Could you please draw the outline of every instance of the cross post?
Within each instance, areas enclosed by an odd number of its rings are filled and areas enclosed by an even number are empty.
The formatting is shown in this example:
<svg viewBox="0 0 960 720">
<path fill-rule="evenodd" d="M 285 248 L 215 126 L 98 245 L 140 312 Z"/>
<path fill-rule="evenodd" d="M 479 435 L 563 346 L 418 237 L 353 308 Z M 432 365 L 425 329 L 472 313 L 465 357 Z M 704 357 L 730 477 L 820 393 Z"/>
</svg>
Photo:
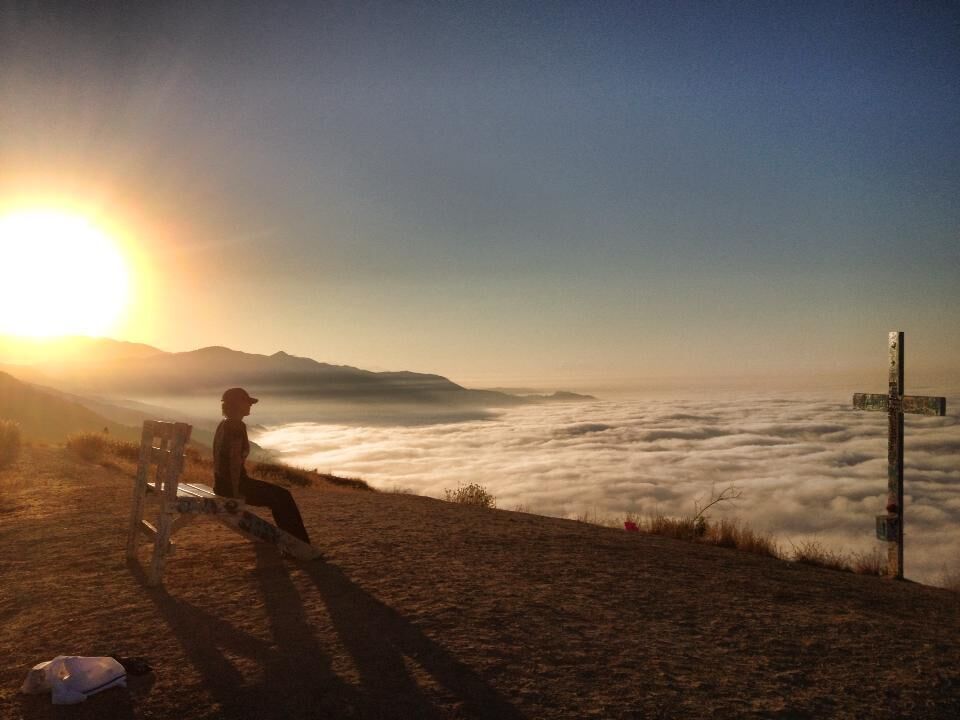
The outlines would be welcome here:
<svg viewBox="0 0 960 720">
<path fill-rule="evenodd" d="M 886 515 L 876 516 L 877 537 L 888 542 L 888 575 L 903 580 L 903 537 L 904 523 L 903 504 L 904 498 L 903 465 L 904 413 L 941 416 L 945 415 L 946 401 L 945 397 L 915 396 L 904 396 L 904 333 L 900 331 L 891 331 L 888 336 L 889 359 L 888 376 L 888 391 L 887 395 L 860 393 L 854 393 L 853 406 L 857 410 L 884 411 L 888 412 L 888 488 L 886 506 Z"/>
</svg>

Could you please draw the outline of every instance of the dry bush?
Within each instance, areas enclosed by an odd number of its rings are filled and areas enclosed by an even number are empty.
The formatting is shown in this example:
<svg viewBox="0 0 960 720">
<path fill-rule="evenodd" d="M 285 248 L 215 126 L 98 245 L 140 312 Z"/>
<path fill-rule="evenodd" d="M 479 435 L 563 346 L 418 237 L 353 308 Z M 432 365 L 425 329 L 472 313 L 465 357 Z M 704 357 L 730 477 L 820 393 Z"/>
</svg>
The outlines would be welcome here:
<svg viewBox="0 0 960 720">
<path fill-rule="evenodd" d="M 5 467 L 13 463 L 18 457 L 22 443 L 20 427 L 17 423 L 6 420 L 0 420 L 0 468 Z"/>
<path fill-rule="evenodd" d="M 638 525 L 641 531 L 663 536 L 679 539 L 691 540 L 696 537 L 695 521 L 692 517 L 682 518 L 675 518 L 657 514 L 643 519 Z"/>
<path fill-rule="evenodd" d="M 755 554 L 778 558 L 781 556 L 779 546 L 771 534 L 756 531 L 736 520 L 721 519 L 718 523 L 708 523 L 703 536 L 703 541 L 722 547 L 734 548 L 738 550 Z"/>
<path fill-rule="evenodd" d="M 706 541 L 719 547 L 736 548 L 738 545 L 738 541 L 742 533 L 742 529 L 739 522 L 734 520 L 722 519 L 718 522 L 709 524 L 705 529 L 702 535 Z"/>
<path fill-rule="evenodd" d="M 99 432 L 81 432 L 72 434 L 67 437 L 66 445 L 67 449 L 73 452 L 84 460 L 93 462 L 102 460 L 107 451 L 113 443 L 108 436 Z"/>
<path fill-rule="evenodd" d="M 875 548 L 871 552 L 867 553 L 854 552 L 850 556 L 849 567 L 854 573 L 863 575 L 876 576 L 882 576 L 886 574 L 887 566 L 887 556 L 880 550 Z"/>
<path fill-rule="evenodd" d="M 805 541 L 793 547 L 793 558 L 795 562 L 841 571 L 850 571 L 851 567 L 847 556 L 840 552 L 828 549 L 821 543 L 817 541 Z"/>
<path fill-rule="evenodd" d="M 486 490 L 486 488 L 476 483 L 471 483 L 464 486 L 458 486 L 456 490 L 445 489 L 445 500 L 449 502 L 487 508 L 496 508 L 496 498 Z"/>
<path fill-rule="evenodd" d="M 127 441 L 118 440 L 112 442 L 109 447 L 109 452 L 116 457 L 133 462 L 137 462 L 139 458 L 140 447 L 138 443 Z"/>
</svg>

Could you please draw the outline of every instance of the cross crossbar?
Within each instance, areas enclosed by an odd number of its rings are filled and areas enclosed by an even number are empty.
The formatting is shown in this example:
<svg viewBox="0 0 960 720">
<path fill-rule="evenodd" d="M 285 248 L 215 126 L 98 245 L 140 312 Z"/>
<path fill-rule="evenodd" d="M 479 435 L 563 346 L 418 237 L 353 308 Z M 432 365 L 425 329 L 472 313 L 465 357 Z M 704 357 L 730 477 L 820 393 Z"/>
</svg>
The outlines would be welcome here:
<svg viewBox="0 0 960 720">
<path fill-rule="evenodd" d="M 944 416 L 946 411 L 946 401 L 945 397 L 921 396 L 905 396 L 900 399 L 900 409 L 902 413 L 935 416 Z M 885 394 L 855 393 L 853 397 L 853 405 L 855 409 L 887 412 L 890 408 L 890 396 Z"/>
</svg>

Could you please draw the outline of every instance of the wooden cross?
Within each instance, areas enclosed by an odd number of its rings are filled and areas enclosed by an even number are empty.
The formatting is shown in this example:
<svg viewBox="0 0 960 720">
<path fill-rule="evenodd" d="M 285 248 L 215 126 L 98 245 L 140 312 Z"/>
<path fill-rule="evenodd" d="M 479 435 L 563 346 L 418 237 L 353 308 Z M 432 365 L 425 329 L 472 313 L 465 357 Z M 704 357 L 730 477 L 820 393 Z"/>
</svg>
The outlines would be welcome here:
<svg viewBox="0 0 960 720">
<path fill-rule="evenodd" d="M 888 395 L 857 393 L 853 396 L 853 408 L 860 410 L 884 411 L 888 412 L 888 491 L 886 507 L 887 514 L 876 517 L 877 538 L 888 542 L 888 574 L 903 580 L 903 459 L 904 413 L 939 416 L 945 415 L 946 401 L 945 397 L 913 396 L 904 395 L 904 332 L 892 331 L 888 335 L 889 357 L 888 382 Z"/>
</svg>

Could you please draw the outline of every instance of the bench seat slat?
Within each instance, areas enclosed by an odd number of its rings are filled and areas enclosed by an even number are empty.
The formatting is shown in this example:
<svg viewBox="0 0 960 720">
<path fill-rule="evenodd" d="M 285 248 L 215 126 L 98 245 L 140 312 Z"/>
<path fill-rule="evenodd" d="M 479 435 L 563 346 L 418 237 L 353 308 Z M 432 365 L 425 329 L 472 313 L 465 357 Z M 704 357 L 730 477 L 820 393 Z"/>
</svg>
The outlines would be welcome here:
<svg viewBox="0 0 960 720">
<path fill-rule="evenodd" d="M 214 498 L 218 497 L 210 487 L 201 483 L 178 483 L 177 492 L 177 497 L 205 497 Z M 152 493 L 157 492 L 156 484 L 147 482 L 147 489 L 148 493 Z"/>
<path fill-rule="evenodd" d="M 196 492 L 205 496 L 212 497 L 216 496 L 213 488 L 205 484 L 199 483 L 180 483 L 178 487 L 181 488 L 189 488 L 191 491 Z"/>
</svg>

